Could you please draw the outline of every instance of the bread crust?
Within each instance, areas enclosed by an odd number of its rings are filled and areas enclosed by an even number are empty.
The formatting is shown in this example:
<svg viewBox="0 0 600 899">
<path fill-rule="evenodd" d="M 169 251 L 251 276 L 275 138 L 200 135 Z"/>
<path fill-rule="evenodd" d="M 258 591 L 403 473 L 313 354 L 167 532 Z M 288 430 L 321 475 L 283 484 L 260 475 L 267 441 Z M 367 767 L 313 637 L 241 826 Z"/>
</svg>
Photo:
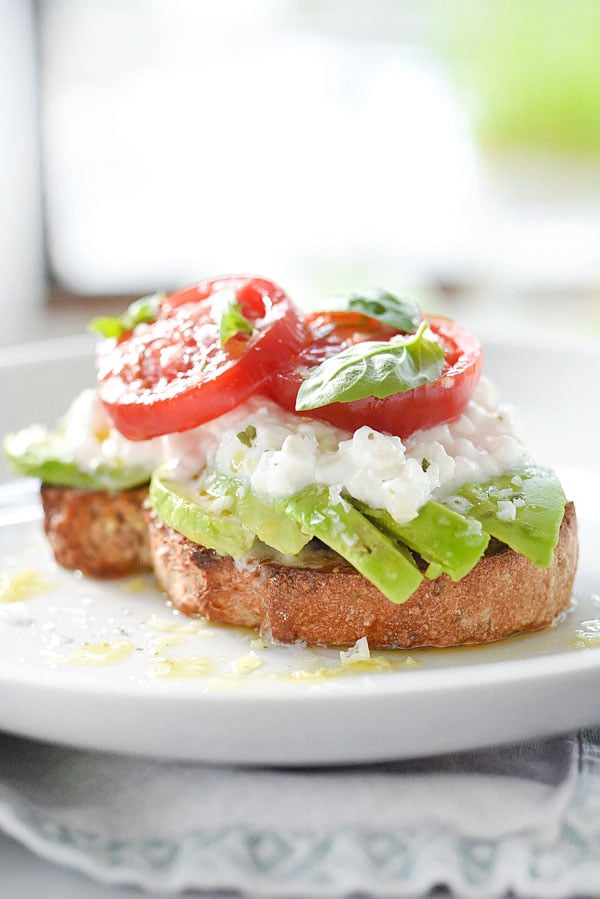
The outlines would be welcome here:
<svg viewBox="0 0 600 899">
<path fill-rule="evenodd" d="M 147 527 L 143 505 L 148 493 L 146 486 L 118 492 L 80 490 L 43 484 L 40 491 L 44 513 L 44 528 L 57 562 L 67 569 L 82 571 L 86 575 L 101 579 L 122 577 L 150 569 L 152 564 Z"/>
<path fill-rule="evenodd" d="M 465 578 L 455 583 L 445 574 L 432 581 L 424 580 L 418 590 L 402 605 L 394 604 L 344 560 L 327 549 L 318 552 L 301 568 L 266 559 L 255 559 L 242 564 L 196 544 L 169 527 L 150 509 L 147 514 L 155 575 L 175 607 L 189 615 L 202 615 L 216 622 L 254 627 L 281 644 L 299 641 L 324 645 L 350 645 L 366 635 L 371 648 L 445 647 L 454 645 L 491 643 L 522 631 L 536 630 L 549 624 L 569 605 L 578 556 L 577 521 L 573 503 L 567 503 L 552 566 L 543 570 L 504 545 L 496 545 Z"/>
</svg>

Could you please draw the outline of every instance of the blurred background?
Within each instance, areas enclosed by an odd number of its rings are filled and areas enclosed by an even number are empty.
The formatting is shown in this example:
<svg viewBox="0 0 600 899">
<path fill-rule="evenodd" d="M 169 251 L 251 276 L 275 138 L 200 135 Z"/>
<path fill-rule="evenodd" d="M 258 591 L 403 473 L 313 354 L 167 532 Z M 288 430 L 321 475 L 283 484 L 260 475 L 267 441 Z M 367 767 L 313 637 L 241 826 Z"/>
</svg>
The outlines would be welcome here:
<svg viewBox="0 0 600 899">
<path fill-rule="evenodd" d="M 0 272 L 2 279 L 0 344 L 8 346 L 82 332 L 91 315 L 120 309 L 130 297 L 225 272 L 250 271 L 279 281 L 298 302 L 314 306 L 321 298 L 372 285 L 414 295 L 428 309 L 454 315 L 486 337 L 600 339 L 600 1 L 591 0 L 221 0 L 0 0 Z"/>
</svg>

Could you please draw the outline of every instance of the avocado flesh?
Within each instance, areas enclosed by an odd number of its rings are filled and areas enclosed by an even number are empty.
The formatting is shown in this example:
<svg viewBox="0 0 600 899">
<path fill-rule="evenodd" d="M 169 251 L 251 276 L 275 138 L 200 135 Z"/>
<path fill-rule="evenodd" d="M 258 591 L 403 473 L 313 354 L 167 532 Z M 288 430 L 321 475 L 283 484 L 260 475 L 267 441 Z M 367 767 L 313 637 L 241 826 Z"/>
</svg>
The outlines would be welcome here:
<svg viewBox="0 0 600 899">
<path fill-rule="evenodd" d="M 554 548 L 558 540 L 560 526 L 564 515 L 565 495 L 557 476 L 553 471 L 533 465 L 529 465 L 521 469 L 506 473 L 483 484 L 465 484 L 446 500 L 446 504 L 454 502 L 456 497 L 465 501 L 464 513 L 477 518 L 486 532 L 526 557 L 538 567 L 545 568 L 552 564 Z M 498 516 L 502 501 L 514 502 L 515 520 L 509 520 Z"/>
<path fill-rule="evenodd" d="M 214 475 L 207 480 L 207 489 L 212 493 L 231 496 L 233 500 L 232 510 L 242 523 L 258 537 L 261 541 L 284 555 L 296 556 L 310 540 L 312 535 L 305 533 L 297 522 L 286 514 L 287 499 L 280 498 L 264 498 L 258 495 L 244 482 L 239 478 L 223 475 Z"/>
<path fill-rule="evenodd" d="M 453 581 L 459 581 L 474 568 L 484 554 L 489 542 L 489 535 L 485 533 L 479 521 L 464 516 L 433 501 L 426 503 L 419 511 L 418 516 L 405 525 L 398 524 L 387 510 L 370 508 L 364 504 L 353 500 L 353 505 L 387 535 L 404 544 L 417 553 L 430 564 L 426 572 L 427 577 L 436 577 L 445 572 Z"/>
<path fill-rule="evenodd" d="M 233 514 L 228 511 L 218 512 L 211 508 L 211 496 L 195 489 L 193 484 L 172 481 L 164 470 L 158 469 L 153 475 L 150 485 L 149 500 L 151 505 L 162 519 L 171 527 L 192 541 L 214 550 L 221 555 L 236 558 L 246 557 L 255 540 L 255 535 Z"/>
<path fill-rule="evenodd" d="M 550 566 L 564 508 L 564 494 L 554 472 L 529 466 L 480 485 L 466 484 L 443 504 L 431 501 L 421 508 L 418 516 L 406 525 L 398 525 L 385 510 L 370 509 L 356 500 L 332 499 L 328 486 L 312 485 L 285 500 L 259 497 L 239 478 L 213 474 L 203 480 L 202 488 L 170 480 L 167 471 L 158 471 L 151 480 L 150 503 L 167 523 L 191 540 L 235 558 L 248 556 L 255 536 L 285 555 L 296 556 L 313 536 L 338 553 L 394 603 L 403 603 L 413 594 L 424 578 L 406 546 L 430 563 L 425 576 L 435 577 L 444 572 L 458 581 L 474 567 L 485 552 L 491 534 L 541 567 Z M 498 502 L 517 500 L 515 522 L 498 518 Z M 230 496 L 232 506 L 225 512 L 216 512 L 210 503 L 218 496 Z M 465 514 L 460 514 L 451 506 L 460 500 Z"/>
<path fill-rule="evenodd" d="M 306 533 L 312 534 L 344 558 L 391 601 L 398 604 L 406 602 L 424 579 L 407 549 L 395 544 L 353 506 L 342 498 L 337 502 L 332 502 L 329 489 L 319 485 L 312 485 L 300 491 L 287 500 L 286 513 L 294 518 Z"/>
<path fill-rule="evenodd" d="M 76 489 L 118 491 L 125 490 L 146 484 L 150 478 L 148 470 L 141 466 L 121 465 L 117 462 L 100 464 L 91 472 L 82 471 L 74 460 L 66 455 L 60 454 L 50 433 L 47 440 L 33 441 L 24 447 L 18 434 L 8 434 L 3 443 L 4 452 L 9 463 L 16 474 L 39 478 L 45 483 L 56 486 Z"/>
</svg>

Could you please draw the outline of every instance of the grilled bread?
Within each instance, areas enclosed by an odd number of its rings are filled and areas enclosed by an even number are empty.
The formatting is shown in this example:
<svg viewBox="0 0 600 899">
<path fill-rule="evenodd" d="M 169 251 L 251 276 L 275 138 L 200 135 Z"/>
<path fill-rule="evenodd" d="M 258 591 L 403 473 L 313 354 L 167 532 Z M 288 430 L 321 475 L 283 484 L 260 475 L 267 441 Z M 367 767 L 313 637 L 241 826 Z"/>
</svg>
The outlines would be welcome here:
<svg viewBox="0 0 600 899">
<path fill-rule="evenodd" d="M 340 556 L 314 541 L 304 549 L 294 565 L 273 555 L 237 561 L 200 546 L 169 527 L 150 509 L 147 516 L 155 575 L 175 607 L 189 615 L 203 615 L 216 622 L 253 627 L 281 644 L 299 641 L 327 645 L 350 645 L 366 635 L 371 648 L 441 647 L 494 642 L 518 632 L 535 630 L 551 623 L 569 604 L 578 556 L 577 523 L 573 503 L 567 503 L 551 568 L 540 568 L 506 546 L 493 540 L 485 556 L 467 576 L 455 583 L 445 573 L 434 580 L 425 580 L 405 604 L 395 605 Z"/>
<path fill-rule="evenodd" d="M 114 578 L 127 576 L 151 568 L 152 562 L 143 506 L 148 491 L 146 487 L 117 492 L 80 490 L 43 484 L 41 490 L 45 531 L 53 550 L 57 563 L 68 569 L 81 571 L 86 575 L 98 578 Z"/>
</svg>

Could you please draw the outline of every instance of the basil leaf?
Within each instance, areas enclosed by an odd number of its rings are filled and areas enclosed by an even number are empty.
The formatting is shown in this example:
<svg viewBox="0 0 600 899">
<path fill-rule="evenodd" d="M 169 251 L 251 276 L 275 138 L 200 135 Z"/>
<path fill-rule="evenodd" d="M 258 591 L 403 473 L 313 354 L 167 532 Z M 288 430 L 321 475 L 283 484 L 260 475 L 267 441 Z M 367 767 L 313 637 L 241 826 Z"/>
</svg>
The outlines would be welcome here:
<svg viewBox="0 0 600 899">
<path fill-rule="evenodd" d="M 88 329 L 93 332 L 104 338 L 117 338 L 123 333 L 125 329 L 122 324 L 120 318 L 104 316 L 98 316 L 91 320 L 88 325 Z"/>
<path fill-rule="evenodd" d="M 371 396 L 379 398 L 384 398 L 398 392 L 404 392 L 440 378 L 444 364 L 444 351 L 438 342 L 426 336 L 427 322 L 422 322 L 415 334 L 404 337 L 394 337 L 390 342 L 368 341 L 354 345 L 327 359 L 313 370 L 303 382 L 297 395 L 296 410 L 303 411 L 317 408 L 336 402 L 351 402 Z"/>
<path fill-rule="evenodd" d="M 224 346 L 230 339 L 238 334 L 246 334 L 251 335 L 254 329 L 251 323 L 244 316 L 241 310 L 241 305 L 234 299 L 230 299 L 227 304 L 221 316 L 219 325 L 220 341 L 220 345 Z"/>
<path fill-rule="evenodd" d="M 347 308 L 351 311 L 358 312 L 385 323 L 405 333 L 414 333 L 418 328 L 421 316 L 421 310 L 419 306 L 414 300 L 407 298 L 399 298 L 388 292 L 379 288 L 373 288 L 360 293 L 352 294 L 347 298 Z"/>
<path fill-rule="evenodd" d="M 165 293 L 157 293 L 140 298 L 130 304 L 121 317 L 100 316 L 93 319 L 88 326 L 90 330 L 105 338 L 119 338 L 124 332 L 133 330 L 138 324 L 151 322 L 156 319 L 160 303 L 164 297 Z"/>
<path fill-rule="evenodd" d="M 123 317 L 123 321 L 127 330 L 131 330 L 138 324 L 152 322 L 157 318 L 159 307 L 166 294 L 157 292 L 139 299 L 130 304 Z"/>
</svg>

